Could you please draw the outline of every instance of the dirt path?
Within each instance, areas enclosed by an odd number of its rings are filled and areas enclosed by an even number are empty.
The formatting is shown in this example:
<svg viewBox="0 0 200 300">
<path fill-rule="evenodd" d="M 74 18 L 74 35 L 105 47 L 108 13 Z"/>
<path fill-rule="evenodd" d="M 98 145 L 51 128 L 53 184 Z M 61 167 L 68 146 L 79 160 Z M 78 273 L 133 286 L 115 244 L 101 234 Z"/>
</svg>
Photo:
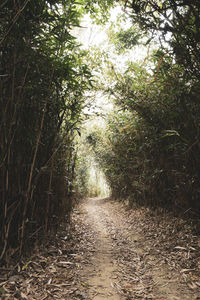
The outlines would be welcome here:
<svg viewBox="0 0 200 300">
<path fill-rule="evenodd" d="M 75 207 L 72 215 L 71 230 L 63 226 L 54 238 L 50 238 L 42 249 L 40 245 L 33 255 L 16 266 L 9 272 L 1 268 L 0 279 L 0 299 L 17 300 L 15 299 L 42 300 L 58 299 L 63 300 L 83 299 L 94 300 L 129 300 L 133 299 L 178 300 L 191 300 L 200 299 L 200 238 L 194 232 L 194 227 L 187 221 L 169 214 L 159 214 L 140 208 L 129 210 L 124 204 L 105 199 L 87 199 Z"/>
<path fill-rule="evenodd" d="M 106 218 L 105 211 L 101 207 L 101 200 L 89 199 L 84 204 L 82 207 L 82 212 L 86 214 L 86 219 L 90 226 L 94 231 L 96 236 L 95 243 L 95 247 L 94 254 L 91 260 L 91 266 L 84 271 L 85 274 L 90 274 L 90 277 L 87 278 L 89 287 L 89 293 L 91 298 L 95 300 L 107 299 L 114 300 L 120 300 L 120 297 L 116 289 L 117 282 L 116 278 L 117 266 L 115 265 L 115 261 L 112 255 L 112 239 L 108 230 Z"/>
<path fill-rule="evenodd" d="M 183 253 L 186 260 L 190 260 L 187 249 L 182 246 L 178 246 L 182 239 L 173 242 L 171 246 L 173 248 L 176 244 L 178 254 L 177 261 L 174 260 L 170 261 L 170 246 L 166 254 L 156 245 L 160 243 L 163 235 L 162 228 L 158 232 L 153 227 L 153 237 L 152 234 L 152 227 L 148 233 L 148 227 L 154 224 L 142 223 L 142 211 L 126 211 L 124 205 L 119 203 L 115 203 L 107 199 L 86 199 L 79 207 L 79 212 L 81 216 L 82 222 L 87 224 L 88 229 L 92 234 L 93 242 L 88 249 L 92 254 L 88 261 L 89 265 L 82 270 L 81 275 L 87 283 L 87 289 L 86 293 L 88 298 L 97 300 L 104 299 L 112 299 L 116 300 L 121 299 L 164 299 L 168 300 L 185 299 L 185 300 L 200 299 L 199 285 L 199 277 L 191 273 L 191 269 L 186 264 L 184 268 L 179 265 Z M 166 235 L 165 239 L 171 238 Z M 174 235 L 174 238 L 180 238 Z"/>
</svg>

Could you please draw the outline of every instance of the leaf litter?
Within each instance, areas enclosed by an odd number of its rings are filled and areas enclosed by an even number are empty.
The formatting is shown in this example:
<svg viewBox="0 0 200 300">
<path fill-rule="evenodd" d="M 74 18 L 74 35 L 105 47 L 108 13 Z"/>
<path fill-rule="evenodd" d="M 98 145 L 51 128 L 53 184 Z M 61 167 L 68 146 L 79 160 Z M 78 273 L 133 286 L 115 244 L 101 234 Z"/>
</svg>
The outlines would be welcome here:
<svg viewBox="0 0 200 300">
<path fill-rule="evenodd" d="M 36 250 L 29 259 L 23 260 L 15 267 L 1 268 L 0 279 L 0 299 L 27 299 L 31 300 L 66 299 L 115 299 L 150 299 L 163 300 L 168 299 L 173 300 L 180 299 L 191 300 L 200 299 L 200 239 L 191 222 L 172 215 L 168 213 L 157 214 L 145 208 L 128 209 L 125 204 L 106 199 L 86 199 L 77 205 L 73 212 L 71 225 L 62 226 L 62 230 L 45 244 Z"/>
</svg>

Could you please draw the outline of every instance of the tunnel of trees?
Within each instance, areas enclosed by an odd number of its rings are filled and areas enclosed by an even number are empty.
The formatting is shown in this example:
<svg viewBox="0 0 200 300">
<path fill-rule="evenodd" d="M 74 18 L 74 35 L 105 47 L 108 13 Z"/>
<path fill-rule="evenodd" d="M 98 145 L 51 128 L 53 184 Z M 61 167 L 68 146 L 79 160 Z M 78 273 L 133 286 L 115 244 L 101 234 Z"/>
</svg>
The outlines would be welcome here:
<svg viewBox="0 0 200 300">
<path fill-rule="evenodd" d="M 200 4 L 198 0 L 139 1 L 85 0 L 78 1 L 68 0 L 41 0 L 37 1 L 21 0 L 4 1 L 0 5 L 0 91 L 1 95 L 0 130 L 0 259 L 4 262 L 28 249 L 35 241 L 40 233 L 56 231 L 62 219 L 68 220 L 73 198 L 88 196 L 88 155 L 94 160 L 105 177 L 112 197 L 119 199 L 129 199 L 130 204 L 146 205 L 154 207 L 189 209 L 198 215 L 200 207 L 200 102 Z M 96 48 L 84 50 L 73 35 L 72 29 L 79 27 L 83 15 L 90 14 L 92 19 L 99 24 L 106 24 L 110 19 L 109 9 L 120 4 L 123 12 L 118 20 L 118 30 L 113 29 L 113 24 L 109 26 L 108 34 L 109 42 L 115 55 L 134 53 L 134 49 L 139 46 L 150 49 L 145 59 L 136 63 L 133 56 L 121 70 L 105 52 Z M 104 114 L 105 123 L 102 127 L 92 126 L 86 130 L 83 125 L 89 115 L 83 111 L 92 105 L 91 93 L 103 92 L 112 103 L 113 109 Z M 120 28 L 120 22 L 129 20 L 129 27 Z M 94 69 L 99 71 L 94 76 Z"/>
</svg>

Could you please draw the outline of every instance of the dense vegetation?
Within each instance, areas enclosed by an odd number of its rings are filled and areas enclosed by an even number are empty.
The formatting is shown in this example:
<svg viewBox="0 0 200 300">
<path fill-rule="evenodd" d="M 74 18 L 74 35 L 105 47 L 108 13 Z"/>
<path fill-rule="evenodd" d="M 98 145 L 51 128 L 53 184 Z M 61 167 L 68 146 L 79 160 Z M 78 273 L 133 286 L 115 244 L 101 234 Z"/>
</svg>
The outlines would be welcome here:
<svg viewBox="0 0 200 300">
<path fill-rule="evenodd" d="M 30 1 L 3 1 L 0 5 L 0 91 L 1 95 L 0 126 L 0 199 L 0 259 L 8 260 L 17 253 L 21 253 L 25 246 L 31 245 L 38 237 L 38 233 L 55 230 L 61 219 L 70 211 L 71 205 L 70 197 L 72 190 L 76 155 L 73 142 L 81 120 L 81 112 L 85 101 L 84 92 L 91 87 L 91 73 L 84 62 L 84 56 L 75 39 L 71 34 L 71 29 L 79 25 L 81 14 L 88 11 L 97 17 L 103 12 L 106 19 L 106 11 L 113 1 L 82 1 L 78 3 L 74 1 L 50 0 Z"/>
<path fill-rule="evenodd" d="M 107 128 L 103 134 L 99 129 L 88 134 L 88 141 L 92 145 L 99 163 L 104 170 L 111 188 L 113 196 L 130 199 L 131 204 L 136 203 L 153 206 L 188 208 L 197 213 L 200 208 L 199 198 L 200 194 L 199 182 L 200 178 L 199 164 L 200 166 L 200 135 L 200 106 L 199 102 L 200 92 L 199 74 L 200 70 L 200 43 L 199 39 L 200 33 L 200 3 L 196 1 L 154 1 L 125 1 L 127 16 L 133 23 L 128 30 L 121 31 L 115 34 L 115 41 L 116 51 L 121 51 L 122 46 L 130 49 L 130 43 L 134 47 L 138 42 L 139 35 L 143 36 L 140 41 L 147 46 L 154 41 L 153 51 L 146 60 L 141 63 L 129 62 L 124 71 L 118 71 L 113 62 L 108 64 L 104 86 L 105 90 L 109 93 L 115 104 L 115 111 L 108 116 Z M 136 23 L 140 26 L 140 30 L 134 32 L 134 27 Z M 134 33 L 130 40 L 130 32 Z"/>
<path fill-rule="evenodd" d="M 175 206 L 191 208 L 199 211 L 200 151 L 200 106 L 199 102 L 200 90 L 200 5 L 198 0 L 160 1 L 121 1 L 125 12 L 124 18 L 132 22 L 128 29 L 118 31 L 110 31 L 110 42 L 114 44 L 116 56 L 131 50 L 141 42 L 146 48 L 153 44 L 153 50 L 146 60 L 140 63 L 129 60 L 124 70 L 118 69 L 107 53 L 92 49 L 89 54 L 81 49 L 70 30 L 79 25 L 81 15 L 88 12 L 100 23 L 109 19 L 108 10 L 113 4 L 112 0 L 98 1 L 83 0 L 78 2 L 61 0 L 19 1 L 3 1 L 0 5 L 0 88 L 1 98 L 0 149 L 0 259 L 6 261 L 23 252 L 25 246 L 32 245 L 40 233 L 56 230 L 61 218 L 67 216 L 71 208 L 71 198 L 74 187 L 79 195 L 85 195 L 87 191 L 88 166 L 92 165 L 86 156 L 87 150 L 81 150 L 81 146 L 77 146 L 81 123 L 84 117 L 82 111 L 88 103 L 88 95 L 84 92 L 93 89 L 105 90 L 114 103 L 114 111 L 107 114 L 107 129 L 94 128 L 84 135 L 85 140 L 81 139 L 81 144 L 88 143 L 89 155 L 92 148 L 99 166 L 103 170 L 111 189 L 112 195 L 117 198 L 129 198 L 131 205 L 135 202 L 146 205 L 171 207 Z M 98 70 L 99 77 L 96 84 L 93 83 L 92 70 Z"/>
</svg>

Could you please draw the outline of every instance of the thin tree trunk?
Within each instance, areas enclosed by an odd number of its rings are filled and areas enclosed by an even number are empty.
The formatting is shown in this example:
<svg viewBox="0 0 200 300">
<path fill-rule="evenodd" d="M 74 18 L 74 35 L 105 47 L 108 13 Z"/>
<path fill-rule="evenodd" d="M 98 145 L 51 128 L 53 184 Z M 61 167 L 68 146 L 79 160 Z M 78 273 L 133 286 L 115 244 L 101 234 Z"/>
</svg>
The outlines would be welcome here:
<svg viewBox="0 0 200 300">
<path fill-rule="evenodd" d="M 44 125 L 45 115 L 46 115 L 48 98 L 46 98 L 44 105 L 43 112 L 41 120 L 40 127 L 37 139 L 34 153 L 30 171 L 27 189 L 26 194 L 26 196 L 24 204 L 24 208 L 22 218 L 21 234 L 20 243 L 20 254 L 21 256 L 23 245 L 24 236 L 25 226 L 25 221 L 28 205 L 29 199 L 30 201 L 29 197 L 31 190 L 32 181 L 35 164 L 38 151 L 39 147 L 40 140 L 41 138 Z M 52 81 L 54 70 L 54 68 L 53 67 L 49 85 L 49 91 L 50 89 L 50 85 Z M 32 192 L 31 195 L 31 199 L 33 195 L 33 193 Z"/>
<path fill-rule="evenodd" d="M 50 196 L 52 184 L 53 174 L 53 159 L 51 162 L 51 170 L 49 182 L 48 193 L 49 191 L 48 196 L 46 208 L 46 212 L 45 225 L 45 231 L 49 230 L 48 229 L 49 217 L 50 199 Z"/>
</svg>

